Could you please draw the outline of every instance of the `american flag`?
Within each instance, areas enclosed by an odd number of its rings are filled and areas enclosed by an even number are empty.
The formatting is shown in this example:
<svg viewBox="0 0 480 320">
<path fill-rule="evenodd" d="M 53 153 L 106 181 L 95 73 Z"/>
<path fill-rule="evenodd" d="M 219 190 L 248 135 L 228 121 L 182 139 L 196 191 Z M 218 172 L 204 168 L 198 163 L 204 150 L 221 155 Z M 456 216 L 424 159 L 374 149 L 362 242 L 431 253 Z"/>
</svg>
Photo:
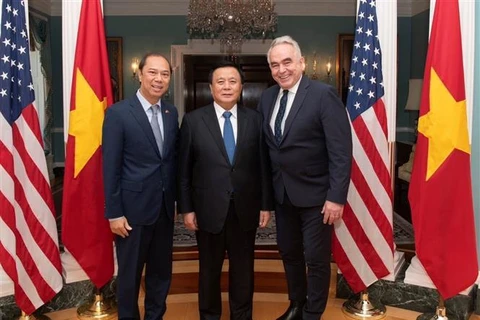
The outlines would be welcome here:
<svg viewBox="0 0 480 320">
<path fill-rule="evenodd" d="M 16 303 L 20 309 L 29 314 L 54 297 L 62 287 L 61 266 L 58 245 L 58 240 L 53 201 L 48 176 L 38 115 L 34 105 L 35 100 L 30 67 L 28 30 L 26 22 L 26 9 L 24 1 L 12 0 L 5 0 L 1 2 L 2 10 L 0 33 L 0 211 L 0 264 L 14 283 Z"/>
<path fill-rule="evenodd" d="M 333 247 L 334 258 L 348 283 L 355 292 L 363 290 L 379 279 L 390 274 L 393 269 L 393 253 L 394 249 L 392 219 L 392 197 L 387 125 L 387 111 L 383 100 L 384 92 L 382 69 L 382 58 L 379 38 L 375 0 L 360 0 L 358 12 L 351 66 L 347 102 L 347 110 L 351 121 L 353 145 L 353 159 L 350 185 L 342 222 L 336 224 Z"/>
</svg>

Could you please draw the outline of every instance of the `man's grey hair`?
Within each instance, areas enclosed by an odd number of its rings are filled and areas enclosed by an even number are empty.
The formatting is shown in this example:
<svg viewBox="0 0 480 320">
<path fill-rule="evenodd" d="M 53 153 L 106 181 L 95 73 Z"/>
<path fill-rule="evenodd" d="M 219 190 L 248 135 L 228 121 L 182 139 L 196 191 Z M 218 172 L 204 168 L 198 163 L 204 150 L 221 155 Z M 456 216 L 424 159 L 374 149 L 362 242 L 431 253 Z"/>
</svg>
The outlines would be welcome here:
<svg viewBox="0 0 480 320">
<path fill-rule="evenodd" d="M 278 37 L 273 40 L 267 53 L 267 60 L 269 65 L 270 63 L 270 53 L 273 48 L 278 45 L 283 44 L 287 44 L 292 45 L 299 60 L 302 57 L 301 50 L 298 44 L 291 36 L 287 35 L 279 37 Z"/>
</svg>

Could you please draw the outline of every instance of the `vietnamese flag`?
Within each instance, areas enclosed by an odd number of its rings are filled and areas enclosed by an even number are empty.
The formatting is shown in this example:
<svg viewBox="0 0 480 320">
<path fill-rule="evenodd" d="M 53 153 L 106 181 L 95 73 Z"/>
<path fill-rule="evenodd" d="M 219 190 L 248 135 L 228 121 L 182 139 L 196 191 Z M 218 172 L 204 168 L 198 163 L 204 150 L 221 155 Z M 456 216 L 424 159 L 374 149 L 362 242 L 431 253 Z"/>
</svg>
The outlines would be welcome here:
<svg viewBox="0 0 480 320">
<path fill-rule="evenodd" d="M 475 283 L 478 272 L 470 164 L 470 148 L 467 119 L 459 9 L 458 0 L 450 1 L 436 1 L 425 70 L 418 128 L 419 132 L 409 192 L 409 198 L 411 206 L 417 256 L 443 298 L 448 299 Z"/>
<path fill-rule="evenodd" d="M 63 201 L 62 228 L 62 239 L 66 248 L 77 261 L 96 287 L 100 288 L 112 278 L 114 269 L 113 256 L 113 239 L 108 222 L 104 217 L 104 201 L 101 144 L 102 138 L 102 127 L 105 109 L 113 102 L 103 19 L 100 0 L 83 0 L 80 16 L 73 72 L 68 137 L 66 149 Z"/>
</svg>

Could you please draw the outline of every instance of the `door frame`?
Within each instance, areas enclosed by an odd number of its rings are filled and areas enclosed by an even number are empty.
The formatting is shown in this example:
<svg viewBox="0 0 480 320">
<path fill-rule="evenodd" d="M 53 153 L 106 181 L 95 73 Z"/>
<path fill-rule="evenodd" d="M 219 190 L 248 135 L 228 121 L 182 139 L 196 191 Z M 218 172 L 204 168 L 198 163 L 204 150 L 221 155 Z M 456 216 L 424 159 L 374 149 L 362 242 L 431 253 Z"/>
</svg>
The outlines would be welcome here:
<svg viewBox="0 0 480 320">
<path fill-rule="evenodd" d="M 173 89 L 174 103 L 178 110 L 179 118 L 179 123 L 185 113 L 184 85 L 185 81 L 184 76 L 184 55 L 221 55 L 226 54 L 222 49 L 219 41 L 215 41 L 199 39 L 190 39 L 186 45 L 171 45 L 171 63 L 173 71 Z M 265 40 L 246 40 L 242 47 L 242 52 L 234 54 L 237 55 L 265 55 L 270 47 L 271 39 Z"/>
</svg>

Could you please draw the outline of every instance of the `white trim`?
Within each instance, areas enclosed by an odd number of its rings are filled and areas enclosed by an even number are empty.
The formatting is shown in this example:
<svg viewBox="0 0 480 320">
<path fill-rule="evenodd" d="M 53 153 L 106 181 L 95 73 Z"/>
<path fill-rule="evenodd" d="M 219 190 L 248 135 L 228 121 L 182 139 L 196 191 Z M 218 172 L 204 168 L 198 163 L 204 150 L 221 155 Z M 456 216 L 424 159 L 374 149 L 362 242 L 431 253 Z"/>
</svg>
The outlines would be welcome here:
<svg viewBox="0 0 480 320">
<path fill-rule="evenodd" d="M 467 119 L 468 123 L 470 144 L 472 143 L 472 132 L 473 110 L 474 84 L 475 44 L 475 1 L 470 1 L 460 0 L 459 3 L 460 18 L 462 43 L 463 63 L 464 69 L 465 87 L 467 114 Z"/>
<path fill-rule="evenodd" d="M 189 40 L 187 45 L 171 45 L 171 61 L 173 72 L 174 84 L 174 103 L 178 110 L 179 116 L 179 121 L 182 119 L 185 112 L 184 100 L 184 70 L 183 55 L 220 55 L 224 54 L 221 49 L 219 42 L 208 40 L 195 39 L 193 40 Z M 269 48 L 271 40 L 249 40 L 244 43 L 242 47 L 242 52 L 238 55 L 265 55 Z"/>
<path fill-rule="evenodd" d="M 70 108 L 71 92 L 73 69 L 74 62 L 79 21 L 82 2 L 78 0 L 63 1 L 62 12 L 62 50 L 63 72 L 63 110 L 64 128 L 67 128 L 64 132 L 64 137 L 65 147 L 68 137 L 69 118 Z"/>
</svg>

